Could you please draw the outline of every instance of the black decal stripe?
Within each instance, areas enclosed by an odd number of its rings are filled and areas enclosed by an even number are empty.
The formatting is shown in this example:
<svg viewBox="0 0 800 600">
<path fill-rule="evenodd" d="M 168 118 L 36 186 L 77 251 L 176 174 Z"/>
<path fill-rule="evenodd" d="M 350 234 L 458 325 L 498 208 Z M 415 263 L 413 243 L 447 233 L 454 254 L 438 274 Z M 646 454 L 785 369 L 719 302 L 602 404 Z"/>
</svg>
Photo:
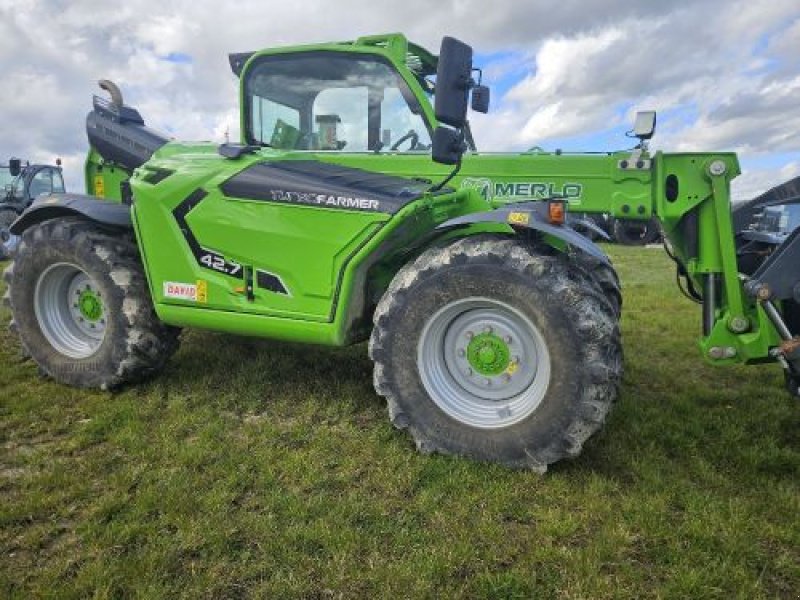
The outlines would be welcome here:
<svg viewBox="0 0 800 600">
<path fill-rule="evenodd" d="M 144 181 L 152 185 L 156 185 L 173 174 L 175 171 L 167 169 L 150 167 L 145 167 L 145 174 L 142 178 Z"/>
<path fill-rule="evenodd" d="M 199 244 L 191 229 L 186 221 L 186 215 L 193 209 L 208 195 L 203 189 L 198 189 L 193 192 L 173 209 L 173 215 L 177 222 L 193 254 L 198 261 L 202 253 L 202 249 Z"/>
<path fill-rule="evenodd" d="M 275 274 L 259 270 L 257 272 L 257 286 L 262 289 L 281 294 L 288 295 L 288 291 L 280 278 Z"/>
<path fill-rule="evenodd" d="M 227 261 L 222 254 L 216 251 L 202 248 L 186 220 L 188 214 L 206 198 L 207 192 L 198 188 L 187 197 L 173 209 L 172 213 L 198 265 L 203 268 L 219 273 L 242 279 L 244 275 L 241 265 Z"/>
<path fill-rule="evenodd" d="M 382 174 L 355 168 L 309 160 L 286 160 L 281 161 L 257 163 L 244 169 L 224 182 L 220 187 L 226 197 L 290 204 L 308 205 L 324 209 L 350 210 L 394 214 L 405 206 L 421 197 L 430 186 L 418 180 Z"/>
</svg>

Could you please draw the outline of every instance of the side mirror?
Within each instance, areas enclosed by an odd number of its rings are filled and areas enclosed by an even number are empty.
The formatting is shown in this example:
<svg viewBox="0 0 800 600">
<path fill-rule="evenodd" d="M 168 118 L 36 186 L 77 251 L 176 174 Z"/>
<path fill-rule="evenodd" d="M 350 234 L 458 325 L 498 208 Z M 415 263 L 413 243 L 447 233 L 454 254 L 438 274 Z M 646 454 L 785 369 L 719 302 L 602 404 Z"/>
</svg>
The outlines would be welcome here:
<svg viewBox="0 0 800 600">
<path fill-rule="evenodd" d="M 641 111 L 636 113 L 636 115 L 633 132 L 634 136 L 642 140 L 648 140 L 652 138 L 655 132 L 656 124 L 656 111 Z"/>
<path fill-rule="evenodd" d="M 432 142 L 432 160 L 438 163 L 452 165 L 458 164 L 463 154 L 466 150 L 462 131 L 440 126 L 435 129 Z"/>
<path fill-rule="evenodd" d="M 441 46 L 437 69 L 435 101 L 435 116 L 438 121 L 457 129 L 462 128 L 466 122 L 466 114 L 470 89 L 472 82 L 471 76 L 472 70 L 472 47 L 452 37 L 444 37 Z"/>
<path fill-rule="evenodd" d="M 21 172 L 21 160 L 17 158 L 10 158 L 9 161 L 9 171 L 10 175 L 14 177 L 18 176 Z"/>
<path fill-rule="evenodd" d="M 479 85 L 474 87 L 472 91 L 471 106 L 473 111 L 485 114 L 488 112 L 490 103 L 490 91 L 489 86 Z"/>
</svg>

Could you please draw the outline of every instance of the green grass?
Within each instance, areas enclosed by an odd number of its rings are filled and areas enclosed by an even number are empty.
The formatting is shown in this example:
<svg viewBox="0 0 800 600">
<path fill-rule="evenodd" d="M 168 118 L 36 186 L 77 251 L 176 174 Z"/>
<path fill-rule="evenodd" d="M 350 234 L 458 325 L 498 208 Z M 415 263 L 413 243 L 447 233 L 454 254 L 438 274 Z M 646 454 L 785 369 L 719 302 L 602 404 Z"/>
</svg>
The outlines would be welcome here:
<svg viewBox="0 0 800 600">
<path fill-rule="evenodd" d="M 261 597 L 680 598 L 797 598 L 800 591 L 800 406 L 783 392 L 780 370 L 774 366 L 715 369 L 702 362 L 694 341 L 699 325 L 699 310 L 676 291 L 672 266 L 659 250 L 611 248 L 625 287 L 624 339 L 627 368 L 621 397 L 604 431 L 590 441 L 579 459 L 559 464 L 544 477 L 451 458 L 416 454 L 409 439 L 389 426 L 382 400 L 373 393 L 365 346 L 330 350 L 191 331 L 161 377 L 117 394 L 73 390 L 39 378 L 34 364 L 18 360 L 18 343 L 2 328 L 0 343 L 0 597 L 193 598 Z"/>
</svg>

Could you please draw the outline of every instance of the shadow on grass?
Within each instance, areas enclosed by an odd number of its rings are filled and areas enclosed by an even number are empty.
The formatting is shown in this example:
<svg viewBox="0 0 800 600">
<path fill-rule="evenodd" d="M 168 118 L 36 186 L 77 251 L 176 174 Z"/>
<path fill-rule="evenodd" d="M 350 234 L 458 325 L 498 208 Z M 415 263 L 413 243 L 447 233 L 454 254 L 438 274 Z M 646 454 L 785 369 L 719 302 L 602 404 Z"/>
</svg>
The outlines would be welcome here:
<svg viewBox="0 0 800 600">
<path fill-rule="evenodd" d="M 365 343 L 346 348 L 304 345 L 200 331 L 185 331 L 182 336 L 181 349 L 169 362 L 164 372 L 147 383 L 147 387 L 165 394 L 182 394 L 197 402 L 212 402 L 218 409 L 236 412 L 253 412 L 265 408 L 272 403 L 297 403 L 311 400 L 321 404 L 334 403 L 338 398 L 370 410 L 384 407 L 384 401 L 374 393 L 372 382 L 372 364 L 368 357 Z"/>
</svg>

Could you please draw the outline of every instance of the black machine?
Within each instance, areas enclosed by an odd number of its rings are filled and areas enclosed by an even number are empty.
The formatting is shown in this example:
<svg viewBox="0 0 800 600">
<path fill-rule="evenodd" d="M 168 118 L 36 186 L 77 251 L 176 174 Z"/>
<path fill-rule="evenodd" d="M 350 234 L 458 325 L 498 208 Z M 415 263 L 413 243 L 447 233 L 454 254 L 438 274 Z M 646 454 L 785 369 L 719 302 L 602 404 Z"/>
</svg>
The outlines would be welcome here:
<svg viewBox="0 0 800 600">
<path fill-rule="evenodd" d="M 10 251 L 9 246 L 12 242 L 9 228 L 23 210 L 29 206 L 36 197 L 53 193 L 61 193 L 65 191 L 60 159 L 56 159 L 56 165 L 32 164 L 13 158 L 5 165 L 0 165 L 0 260 Z"/>
</svg>

